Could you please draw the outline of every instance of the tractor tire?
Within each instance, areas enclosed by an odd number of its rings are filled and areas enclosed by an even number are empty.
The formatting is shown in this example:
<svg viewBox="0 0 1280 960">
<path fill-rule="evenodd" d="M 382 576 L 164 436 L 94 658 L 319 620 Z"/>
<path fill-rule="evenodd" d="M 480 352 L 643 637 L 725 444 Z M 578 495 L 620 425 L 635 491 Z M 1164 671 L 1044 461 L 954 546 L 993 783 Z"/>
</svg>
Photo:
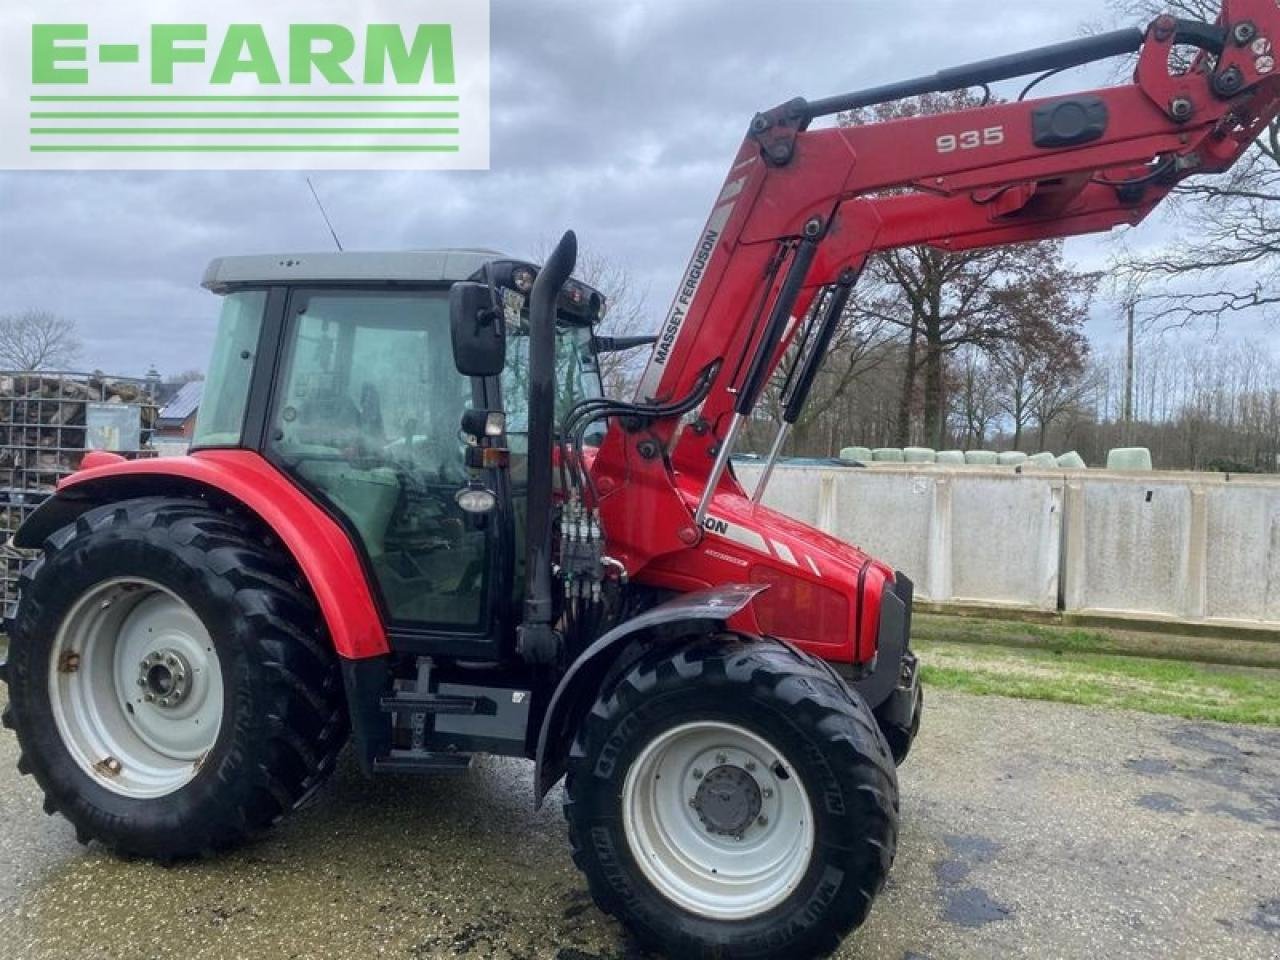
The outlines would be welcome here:
<svg viewBox="0 0 1280 960">
<path fill-rule="evenodd" d="M 907 725 L 892 722 L 881 717 L 878 711 L 876 715 L 885 739 L 890 749 L 896 766 L 901 766 L 908 757 L 921 725 L 921 720 L 924 707 L 923 684 L 919 684 L 916 689 L 914 711 L 911 723 Z"/>
<path fill-rule="evenodd" d="M 45 541 L 42 555 L 21 573 L 19 603 L 10 625 L 9 704 L 2 719 L 19 737 L 19 772 L 32 775 L 45 794 L 44 808 L 71 821 L 81 843 L 96 840 L 120 854 L 169 862 L 232 848 L 292 810 L 312 794 L 332 771 L 348 730 L 340 672 L 318 612 L 295 567 L 254 525 L 197 500 L 149 497 L 92 509 Z"/>
<path fill-rule="evenodd" d="M 865 920 L 895 858 L 898 818 L 898 783 L 890 754 L 869 707 L 815 660 L 775 642 L 723 634 L 651 651 L 601 694 L 578 730 L 567 773 L 565 811 L 575 862 L 584 873 L 596 904 L 625 923 L 645 945 L 672 957 L 747 958 L 825 956 Z"/>
</svg>

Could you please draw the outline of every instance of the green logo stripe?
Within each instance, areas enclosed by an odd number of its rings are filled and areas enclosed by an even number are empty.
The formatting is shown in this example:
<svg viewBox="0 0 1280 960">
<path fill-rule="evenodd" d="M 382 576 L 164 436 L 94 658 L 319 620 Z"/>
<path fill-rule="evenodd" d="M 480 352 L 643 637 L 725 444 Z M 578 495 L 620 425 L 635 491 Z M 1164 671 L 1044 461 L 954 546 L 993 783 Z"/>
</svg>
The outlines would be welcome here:
<svg viewBox="0 0 1280 960">
<path fill-rule="evenodd" d="M 460 132 L 459 128 L 367 127 L 331 128 L 291 127 L 208 128 L 186 127 L 131 128 L 80 127 L 30 128 L 30 133 L 36 135 L 110 135 L 114 136 L 127 135 L 153 136 L 170 135 L 345 135 L 410 135 L 417 136 L 456 135 Z"/>
<path fill-rule="evenodd" d="M 37 111 L 30 114 L 30 119 L 135 119 L 139 120 L 158 119 L 362 119 L 366 120 L 389 119 L 459 119 L 458 112 L 336 112 L 324 111 L 302 112 L 234 112 L 212 111 L 190 112 L 130 112 L 108 111 L 82 112 L 43 112 Z"/>
<path fill-rule="evenodd" d="M 401 103 L 424 102 L 459 102 L 459 96 L 390 96 L 322 95 L 296 96 L 231 96 L 227 95 L 181 96 L 45 96 L 31 96 L 31 102 L 62 103 L 116 103 L 247 102 L 271 102 L 294 103 L 317 102 Z"/>
<path fill-rule="evenodd" d="M 322 153 L 327 152 L 420 153 L 442 153 L 459 152 L 459 145 L 392 145 L 374 144 L 368 145 L 346 144 L 300 145 L 179 145 L 174 144 L 152 145 L 34 145 L 30 148 L 33 153 L 261 153 Z"/>
</svg>

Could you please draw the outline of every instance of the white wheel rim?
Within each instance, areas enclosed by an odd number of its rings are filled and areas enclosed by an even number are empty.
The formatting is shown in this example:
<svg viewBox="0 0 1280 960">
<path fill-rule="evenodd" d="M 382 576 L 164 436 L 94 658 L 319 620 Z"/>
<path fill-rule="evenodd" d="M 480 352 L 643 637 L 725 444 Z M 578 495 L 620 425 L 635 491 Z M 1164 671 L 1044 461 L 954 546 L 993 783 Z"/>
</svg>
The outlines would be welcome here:
<svg viewBox="0 0 1280 960">
<path fill-rule="evenodd" d="M 707 721 L 678 725 L 653 738 L 631 765 L 623 786 L 622 807 L 625 834 L 631 853 L 646 877 L 663 896 L 692 913 L 717 920 L 738 920 L 760 915 L 784 901 L 798 886 L 810 864 L 815 842 L 814 816 L 806 790 L 782 753 L 761 736 L 734 724 Z"/>
<path fill-rule="evenodd" d="M 169 590 L 149 581 L 121 578 L 99 584 L 81 596 L 63 621 L 52 648 L 48 686 L 56 728 L 73 759 L 89 775 L 108 790 L 137 800 L 170 795 L 193 779 L 218 737 L 224 706 L 224 691 L 219 661 L 210 634 L 193 610 Z"/>
</svg>

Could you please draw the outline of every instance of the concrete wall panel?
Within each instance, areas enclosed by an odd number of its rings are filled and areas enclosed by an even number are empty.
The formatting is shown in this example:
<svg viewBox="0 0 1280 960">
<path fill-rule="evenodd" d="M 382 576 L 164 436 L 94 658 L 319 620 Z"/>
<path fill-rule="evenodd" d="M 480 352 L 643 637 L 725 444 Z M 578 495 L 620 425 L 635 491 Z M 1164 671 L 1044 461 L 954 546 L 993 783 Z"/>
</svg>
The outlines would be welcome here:
<svg viewBox="0 0 1280 960">
<path fill-rule="evenodd" d="M 985 604 L 1195 622 L 1215 622 L 1280 627 L 1280 480 L 1187 473 L 1134 474 L 1099 471 L 1012 470 L 983 467 L 883 464 L 867 469 L 778 467 L 766 503 L 862 548 L 911 576 L 921 599 L 942 603 Z M 760 467 L 746 464 L 737 468 L 748 490 L 754 489 Z"/>
<path fill-rule="evenodd" d="M 1191 544 L 1192 490 L 1185 482 L 1159 482 L 1154 478 L 1132 480 L 1097 476 L 1070 481 L 1067 521 L 1074 527 L 1068 537 L 1066 606 L 1069 610 L 1180 616 L 1190 615 L 1196 599 L 1191 590 L 1188 556 Z"/>
<path fill-rule="evenodd" d="M 1280 487 L 1249 487 L 1224 485 L 1207 491 L 1206 582 L 1206 617 L 1231 620 L 1254 620 L 1280 622 Z"/>
<path fill-rule="evenodd" d="M 1036 475 L 981 475 L 955 477 L 952 481 L 951 507 L 952 525 L 952 599 L 958 601 L 1025 605 L 1048 611 L 1057 607 L 1063 483 L 1059 477 Z"/>
</svg>

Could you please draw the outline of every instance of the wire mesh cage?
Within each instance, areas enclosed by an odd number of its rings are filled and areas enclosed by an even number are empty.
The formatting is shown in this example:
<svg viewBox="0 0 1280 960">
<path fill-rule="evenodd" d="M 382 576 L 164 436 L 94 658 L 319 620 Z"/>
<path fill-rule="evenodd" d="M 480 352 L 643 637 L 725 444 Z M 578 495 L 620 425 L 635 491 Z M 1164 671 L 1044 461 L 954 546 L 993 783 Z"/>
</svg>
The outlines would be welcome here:
<svg viewBox="0 0 1280 960">
<path fill-rule="evenodd" d="M 158 412 L 154 381 L 94 373 L 40 372 L 0 372 L 0 544 L 0 599 L 7 619 L 17 599 L 17 578 L 22 565 L 32 555 L 13 547 L 10 540 L 21 524 L 56 488 L 58 481 L 77 470 L 86 451 L 107 449 L 130 458 L 155 456 L 150 440 Z"/>
</svg>

